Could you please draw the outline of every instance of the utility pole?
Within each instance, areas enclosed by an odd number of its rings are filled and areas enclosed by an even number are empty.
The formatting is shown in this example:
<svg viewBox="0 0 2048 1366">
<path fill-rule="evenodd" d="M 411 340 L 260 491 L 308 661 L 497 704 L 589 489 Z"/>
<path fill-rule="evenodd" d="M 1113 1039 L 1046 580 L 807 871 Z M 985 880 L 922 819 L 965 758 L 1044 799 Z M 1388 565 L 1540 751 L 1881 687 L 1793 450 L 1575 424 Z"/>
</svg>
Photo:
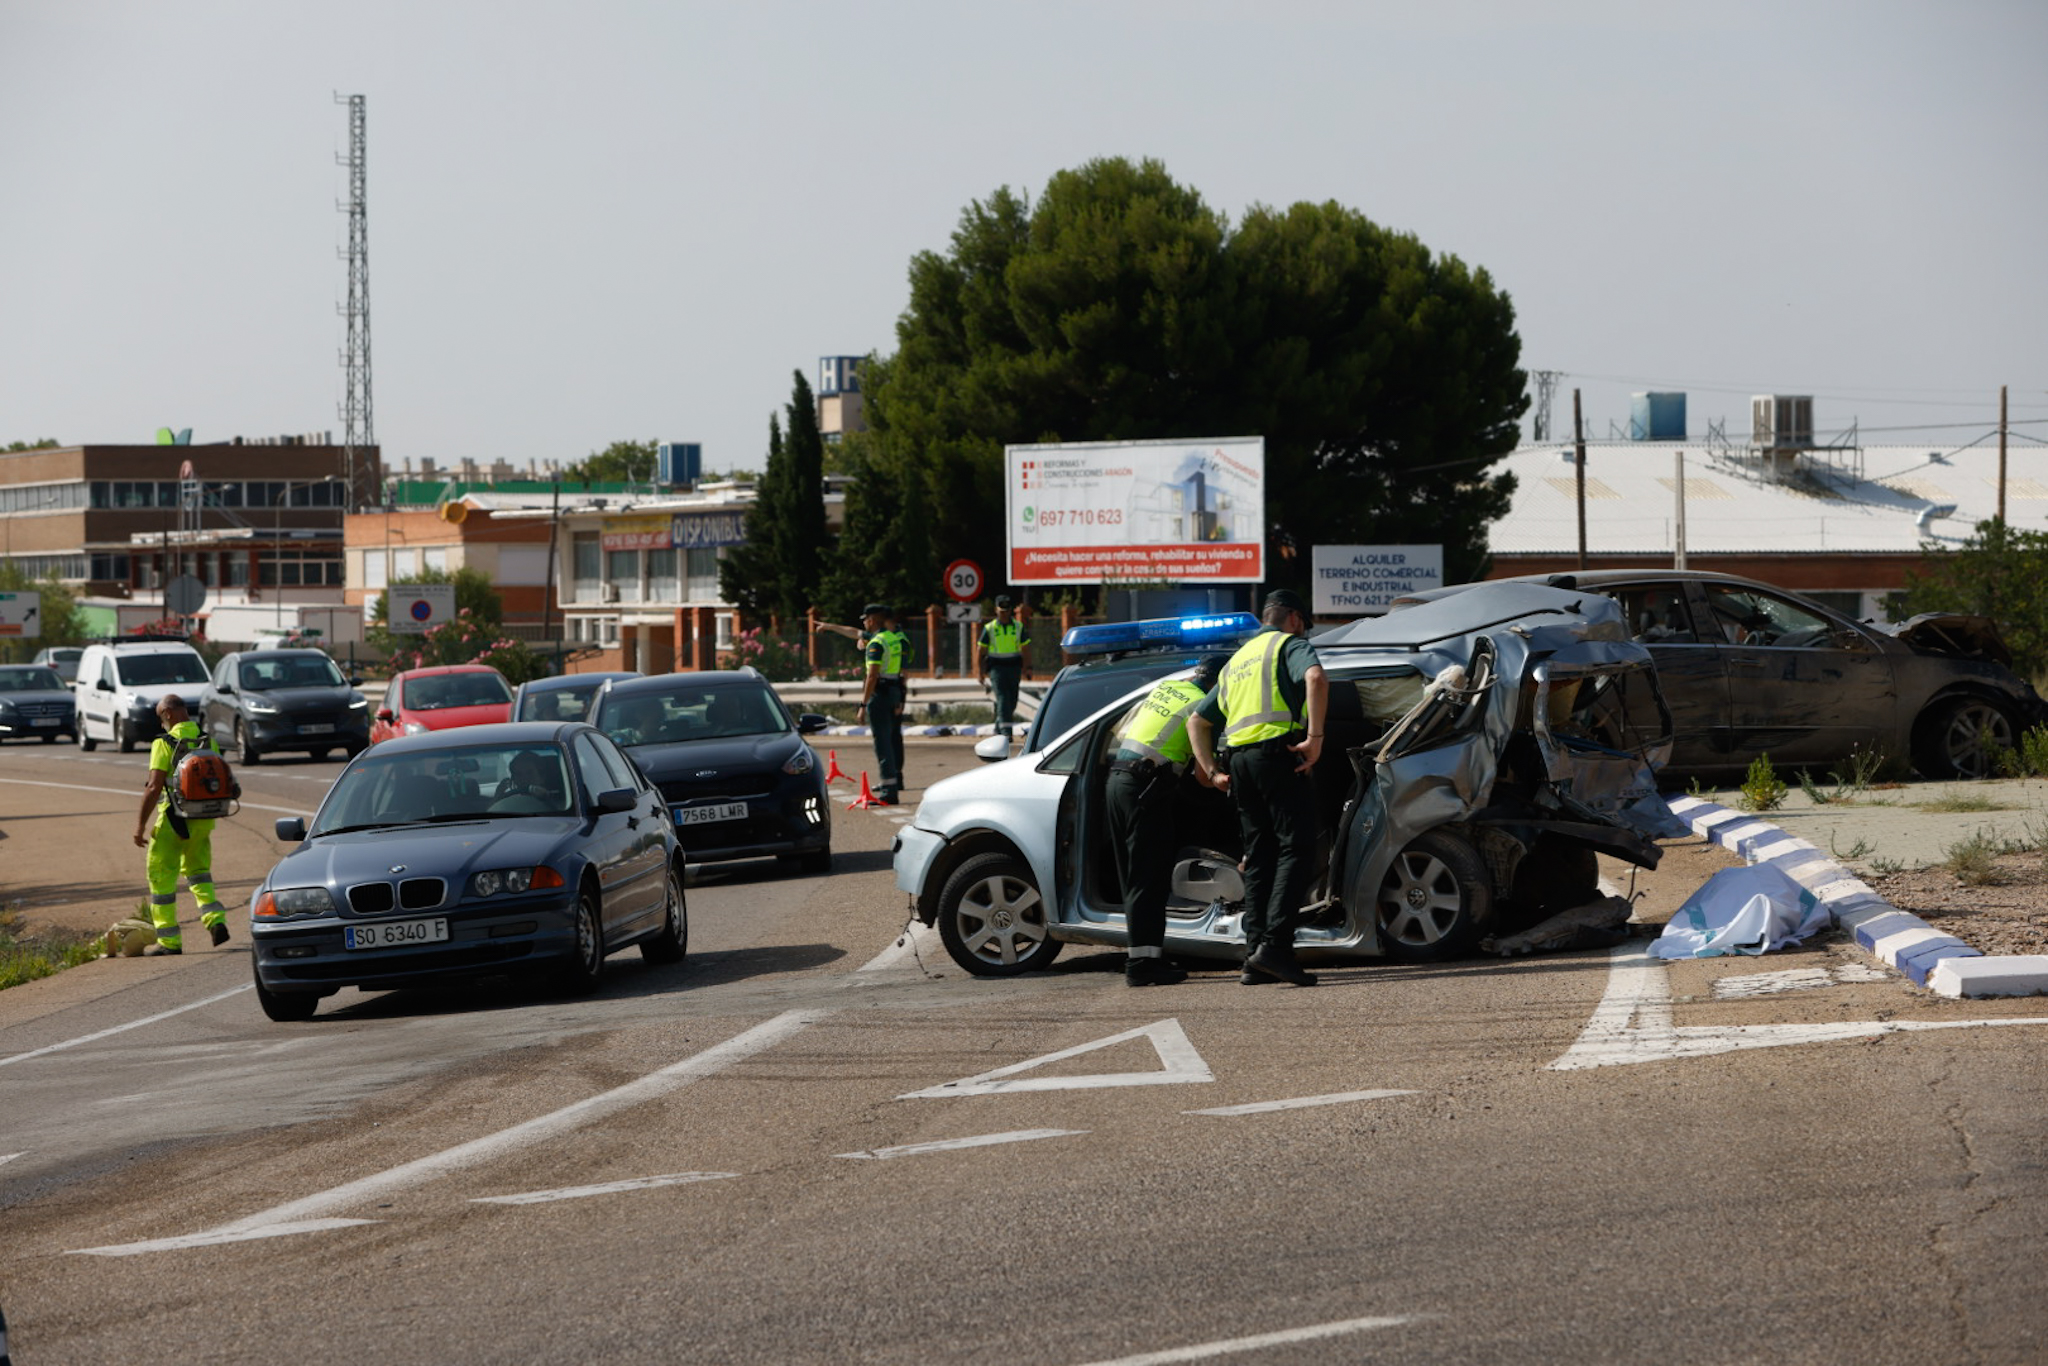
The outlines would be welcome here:
<svg viewBox="0 0 2048 1366">
<path fill-rule="evenodd" d="M 1586 464 L 1580 391 L 1576 387 L 1573 393 L 1578 547 L 1577 567 L 1582 571 L 1588 569 L 1588 557 L 1586 519 Z"/>
<path fill-rule="evenodd" d="M 1686 554 L 1686 509 L 1685 456 L 1682 446 L 1674 449 L 1675 466 L 1676 512 L 1675 539 L 1673 569 L 1680 571 L 1687 569 Z"/>
<path fill-rule="evenodd" d="M 345 164 L 348 168 L 349 200 L 343 211 L 349 215 L 348 268 L 348 297 L 343 310 L 346 321 L 346 341 L 343 357 L 345 392 L 340 412 L 344 430 L 344 469 L 347 482 L 346 507 L 352 513 L 369 503 L 363 487 L 369 480 L 368 449 L 376 444 L 373 419 L 366 197 L 366 97 L 335 95 L 335 103 L 345 103 L 349 109 L 350 145 Z"/>
<path fill-rule="evenodd" d="M 2002 385 L 2000 392 L 2000 406 L 1999 410 L 1998 517 L 2002 527 L 2006 522 L 2008 408 L 2007 403 L 2007 386 Z"/>
<path fill-rule="evenodd" d="M 556 594 L 561 485 L 560 472 L 557 468 L 553 486 L 553 504 L 550 527 L 548 571 L 544 591 L 543 641 L 552 639 L 554 604 Z M 562 653 L 558 648 L 556 654 L 558 664 Z"/>
</svg>

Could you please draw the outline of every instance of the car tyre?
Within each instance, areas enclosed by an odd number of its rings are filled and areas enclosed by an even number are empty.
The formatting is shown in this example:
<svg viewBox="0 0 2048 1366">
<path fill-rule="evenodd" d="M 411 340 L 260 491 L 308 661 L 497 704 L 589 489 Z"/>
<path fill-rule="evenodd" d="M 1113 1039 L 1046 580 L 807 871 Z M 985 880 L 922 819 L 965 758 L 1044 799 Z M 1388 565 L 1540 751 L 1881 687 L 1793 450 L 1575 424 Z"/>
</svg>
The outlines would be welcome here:
<svg viewBox="0 0 2048 1366">
<path fill-rule="evenodd" d="M 1469 840 L 1449 830 L 1432 830 L 1421 835 L 1395 857 L 1382 882 L 1377 907 L 1379 933 L 1388 958 L 1404 962 L 1436 962 L 1469 953 L 1493 917 L 1493 895 L 1484 862 Z"/>
<path fill-rule="evenodd" d="M 266 1017 L 275 1022 L 302 1022 L 311 1018 L 316 1012 L 324 993 L 314 992 L 272 992 L 264 985 L 259 973 L 255 979 L 255 990 L 259 1005 Z"/>
<path fill-rule="evenodd" d="M 237 720 L 235 727 L 236 746 L 242 763 L 251 767 L 261 763 L 262 753 L 254 744 L 243 721 Z"/>
<path fill-rule="evenodd" d="M 1051 937 L 1047 905 L 1023 861 L 1008 853 L 990 852 L 968 858 L 949 876 L 940 896 L 937 923 L 942 942 L 953 960 L 972 975 L 992 977 L 1011 976 L 1047 968 L 1063 945 Z"/>
<path fill-rule="evenodd" d="M 829 846 L 821 850 L 813 851 L 801 855 L 798 860 L 800 869 L 804 874 L 825 874 L 830 872 L 832 867 L 832 852 Z"/>
<path fill-rule="evenodd" d="M 565 994 L 584 995 L 594 992 L 602 981 L 605 951 L 598 894 L 587 886 L 578 896 L 575 909 L 575 940 L 571 956 L 558 971 L 556 977 L 558 986 Z"/>
<path fill-rule="evenodd" d="M 58 737 L 53 734 L 48 734 L 41 737 L 42 743 L 47 744 L 55 743 Z"/>
<path fill-rule="evenodd" d="M 96 739 L 86 734 L 82 722 L 77 737 L 79 747 L 85 752 L 90 753 L 96 751 L 99 743 Z"/>
<path fill-rule="evenodd" d="M 665 965 L 683 962 L 687 955 L 688 935 L 688 911 L 681 869 L 672 864 L 666 876 L 666 897 L 663 926 L 655 937 L 642 943 L 640 947 L 643 958 L 647 963 Z"/>
<path fill-rule="evenodd" d="M 330 757 L 333 751 L 329 748 L 319 748 L 311 751 L 310 756 L 314 762 L 326 762 Z"/>
<path fill-rule="evenodd" d="M 121 753 L 132 753 L 135 746 L 135 740 L 129 732 L 125 718 L 116 717 L 113 723 L 113 736 L 115 745 Z"/>
<path fill-rule="evenodd" d="M 1915 726 L 1912 739 L 1914 765 L 1924 777 L 1939 780 L 1996 777 L 1994 748 L 2011 749 L 2017 747 L 2016 731 L 2011 712 L 1998 702 L 1977 695 L 1943 698 L 1925 709 Z"/>
</svg>

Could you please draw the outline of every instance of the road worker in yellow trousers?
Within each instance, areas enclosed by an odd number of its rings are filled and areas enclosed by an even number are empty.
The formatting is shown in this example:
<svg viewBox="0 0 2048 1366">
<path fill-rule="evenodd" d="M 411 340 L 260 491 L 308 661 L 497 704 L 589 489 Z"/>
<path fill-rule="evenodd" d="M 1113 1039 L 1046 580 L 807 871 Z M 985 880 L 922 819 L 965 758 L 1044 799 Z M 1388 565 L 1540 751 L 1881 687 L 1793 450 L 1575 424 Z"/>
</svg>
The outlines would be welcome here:
<svg viewBox="0 0 2048 1366">
<path fill-rule="evenodd" d="M 134 837 L 135 845 L 146 849 L 150 914 L 156 930 L 156 942 L 144 949 L 144 956 L 178 955 L 183 951 L 177 915 L 177 883 L 182 874 L 198 906 L 200 921 L 216 947 L 229 939 L 225 909 L 218 899 L 211 872 L 211 834 L 216 821 L 175 817 L 166 788 L 181 739 L 188 748 L 214 746 L 203 739 L 182 698 L 174 693 L 161 698 L 156 708 L 165 735 L 152 742 L 148 774 Z"/>
</svg>

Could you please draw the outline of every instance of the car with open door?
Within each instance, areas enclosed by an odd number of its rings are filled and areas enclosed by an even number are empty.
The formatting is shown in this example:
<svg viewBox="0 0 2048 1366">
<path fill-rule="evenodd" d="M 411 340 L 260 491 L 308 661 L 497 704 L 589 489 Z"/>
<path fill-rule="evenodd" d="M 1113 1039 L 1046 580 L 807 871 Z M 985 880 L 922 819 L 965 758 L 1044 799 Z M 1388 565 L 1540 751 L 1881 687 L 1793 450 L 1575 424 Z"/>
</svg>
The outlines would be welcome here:
<svg viewBox="0 0 2048 1366">
<path fill-rule="evenodd" d="M 1661 854 L 1654 840 L 1683 832 L 1657 794 L 1654 774 L 1670 750 L 1670 721 L 1647 649 L 1629 639 L 1618 604 L 1600 595 L 1515 583 L 1327 631 L 1312 641 L 1330 681 L 1326 747 L 1314 774 L 1323 824 L 1312 904 L 1295 946 L 1306 957 L 1434 961 L 1470 952 L 1484 935 L 1512 930 L 1596 897 L 1598 853 L 1654 868 Z M 1154 680 L 1140 679 L 1034 751 L 933 784 L 894 844 L 896 881 L 960 966 L 977 975 L 1005 975 L 1046 967 L 1066 943 L 1127 944 L 1104 795 L 1120 724 Z M 1165 939 L 1168 953 L 1231 960 L 1243 956 L 1241 841 L 1228 797 L 1186 784 Z"/>
</svg>

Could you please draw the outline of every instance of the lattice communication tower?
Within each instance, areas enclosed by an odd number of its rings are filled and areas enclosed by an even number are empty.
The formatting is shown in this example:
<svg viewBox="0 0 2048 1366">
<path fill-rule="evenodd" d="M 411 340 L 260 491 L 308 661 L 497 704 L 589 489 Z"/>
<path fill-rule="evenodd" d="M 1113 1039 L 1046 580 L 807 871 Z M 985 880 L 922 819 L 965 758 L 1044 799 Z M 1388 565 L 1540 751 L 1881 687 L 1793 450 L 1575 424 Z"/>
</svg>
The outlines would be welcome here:
<svg viewBox="0 0 2048 1366">
<path fill-rule="evenodd" d="M 348 215 L 348 295 L 343 310 L 346 321 L 346 340 L 342 359 L 345 375 L 345 392 L 339 413 L 343 426 L 348 508 L 354 511 L 373 501 L 375 479 L 368 452 L 376 446 L 373 415 L 370 310 L 366 198 L 366 98 L 361 95 L 335 95 L 336 103 L 346 103 L 349 113 L 349 151 L 344 164 L 348 167 L 349 199 L 343 209 Z"/>
<path fill-rule="evenodd" d="M 1537 400 L 1532 425 L 1532 443 L 1542 443 L 1550 440 L 1550 432 L 1553 394 L 1561 372 L 1547 370 L 1531 371 L 1531 377 L 1537 384 Z"/>
</svg>

